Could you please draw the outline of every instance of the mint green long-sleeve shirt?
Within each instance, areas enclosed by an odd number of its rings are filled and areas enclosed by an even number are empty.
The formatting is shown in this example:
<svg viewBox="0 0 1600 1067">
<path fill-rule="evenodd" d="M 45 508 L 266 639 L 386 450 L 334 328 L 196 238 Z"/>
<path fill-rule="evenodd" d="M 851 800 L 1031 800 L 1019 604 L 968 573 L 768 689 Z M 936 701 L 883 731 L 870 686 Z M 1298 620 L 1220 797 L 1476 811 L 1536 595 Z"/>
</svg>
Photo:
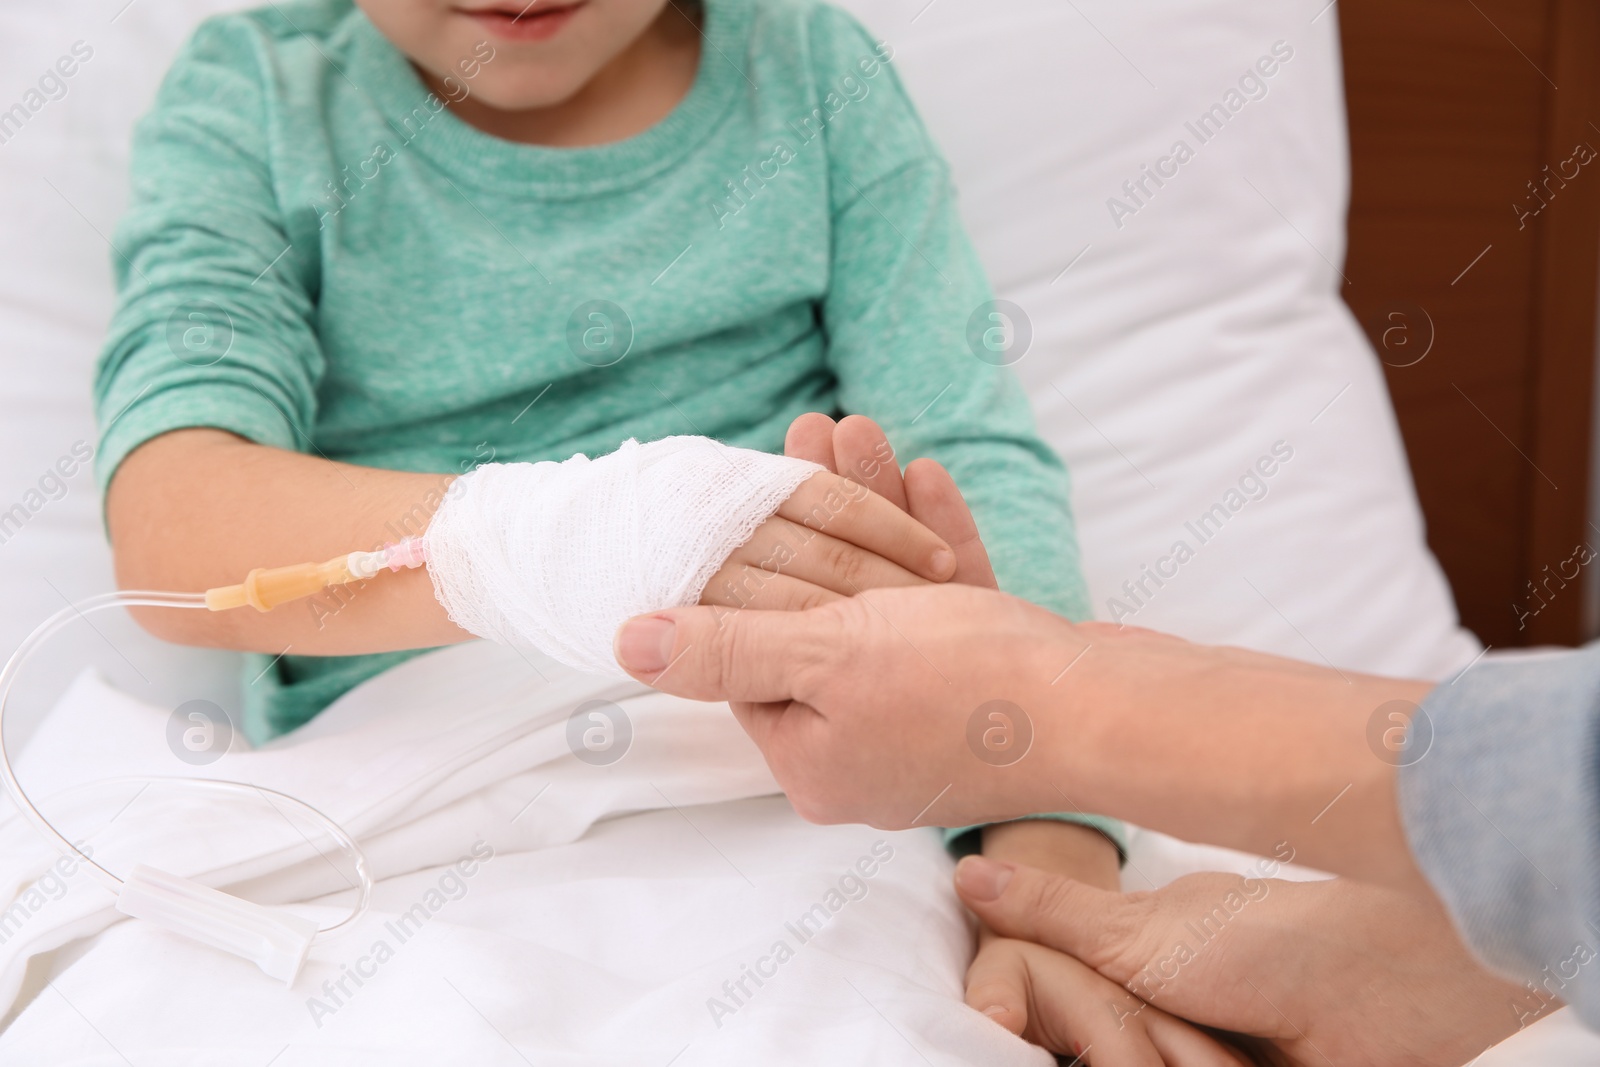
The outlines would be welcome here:
<svg viewBox="0 0 1600 1067">
<path fill-rule="evenodd" d="M 1003 587 L 1071 617 L 1088 616 L 1062 464 L 1036 435 L 1021 387 L 995 359 L 987 282 L 959 221 L 949 175 L 893 71 L 892 53 L 843 12 L 813 0 L 707 0 L 700 71 L 686 98 L 657 126 L 621 142 L 576 149 L 530 146 L 494 138 L 462 122 L 348 0 L 307 0 L 208 20 L 182 51 L 135 136 L 131 204 L 114 238 L 120 299 L 96 376 L 101 489 L 130 451 L 155 435 L 185 427 L 217 427 L 264 444 L 381 468 L 457 473 L 484 461 L 538 461 L 611 452 L 623 440 L 691 433 L 776 452 L 793 417 L 812 410 L 869 414 L 886 428 L 902 462 L 929 455 L 946 464 L 969 499 Z M 414 653 L 350 657 L 252 657 L 243 718 L 256 741 L 297 727 L 351 686 Z M 489 40 L 459 64 L 450 92 L 467 92 L 496 51 Z"/>
</svg>

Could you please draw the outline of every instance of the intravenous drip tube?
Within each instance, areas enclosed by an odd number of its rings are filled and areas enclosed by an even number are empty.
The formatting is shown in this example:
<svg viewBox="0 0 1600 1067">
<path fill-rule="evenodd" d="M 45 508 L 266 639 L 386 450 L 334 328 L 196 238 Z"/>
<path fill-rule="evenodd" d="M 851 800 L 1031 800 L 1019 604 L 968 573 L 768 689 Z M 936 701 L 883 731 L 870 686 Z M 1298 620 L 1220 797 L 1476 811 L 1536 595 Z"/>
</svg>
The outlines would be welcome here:
<svg viewBox="0 0 1600 1067">
<path fill-rule="evenodd" d="M 22 815 L 63 855 L 74 859 L 118 898 L 116 907 L 128 914 L 150 920 L 188 936 L 253 960 L 268 974 L 292 984 L 310 946 L 345 931 L 366 912 L 373 884 L 366 858 L 355 840 L 327 815 L 307 803 L 268 788 L 234 781 L 166 776 L 114 778 L 107 781 L 168 782 L 195 789 L 279 799 L 304 811 L 322 826 L 353 863 L 358 880 L 356 900 L 349 916 L 324 929 L 288 912 L 248 902 L 185 878 L 140 865 L 121 878 L 85 853 L 51 824 L 31 801 L 15 775 L 3 730 L 13 684 L 26 659 L 62 627 L 91 613 L 116 607 L 150 607 L 217 611 L 248 605 L 263 611 L 334 584 L 364 580 L 388 569 L 413 568 L 425 563 L 426 551 L 420 539 L 407 539 L 374 552 L 355 552 L 324 563 L 253 571 L 242 584 L 198 593 L 122 591 L 96 595 L 61 609 L 31 631 L 0 670 L 0 776 Z"/>
</svg>

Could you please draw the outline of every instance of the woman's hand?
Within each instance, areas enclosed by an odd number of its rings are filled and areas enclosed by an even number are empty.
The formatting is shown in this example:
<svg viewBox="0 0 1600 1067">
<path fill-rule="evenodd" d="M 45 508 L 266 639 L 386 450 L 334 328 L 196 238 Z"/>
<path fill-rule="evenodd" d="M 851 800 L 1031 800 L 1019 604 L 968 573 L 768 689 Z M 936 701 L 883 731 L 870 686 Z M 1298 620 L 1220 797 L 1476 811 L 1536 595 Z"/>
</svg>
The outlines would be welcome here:
<svg viewBox="0 0 1600 1067">
<path fill-rule="evenodd" d="M 1255 1062 L 1242 1056 L 1231 1042 L 1250 1043 L 1236 1035 L 1211 1035 L 1146 1003 L 1132 989 L 1096 972 L 1076 958 L 993 929 L 979 919 L 978 950 L 966 974 L 966 1003 L 1008 1030 L 1059 1055 L 1077 1057 L 1098 1067 L 1157 1067 L 1220 1067 Z M 1108 838 L 1085 826 L 1051 820 L 1025 820 L 990 825 L 983 829 L 983 855 L 1013 869 L 1025 865 L 1084 886 L 1120 893 L 1118 853 Z"/>
<path fill-rule="evenodd" d="M 1410 889 L 1424 888 L 1400 823 L 1392 762 L 1374 758 L 1365 730 L 1375 708 L 1397 699 L 1420 704 L 1431 685 L 1343 672 L 1246 650 L 1198 646 L 1172 636 L 1106 623 L 1075 624 L 1017 598 L 952 582 L 941 585 L 876 590 L 801 612 L 742 612 L 683 607 L 634 618 L 620 629 L 615 644 L 619 665 L 641 682 L 690 699 L 728 701 L 801 816 L 820 822 L 864 822 L 886 828 L 990 822 L 1060 809 L 1064 791 L 1076 805 L 1184 838 L 1260 853 L 1269 852 L 1293 824 L 1301 859 L 1310 865 Z M 999 701 L 1010 722 L 1029 731 L 1022 757 L 996 764 L 981 741 Z"/>
<path fill-rule="evenodd" d="M 956 887 L 964 902 L 992 928 L 1033 945 L 1038 952 L 1057 950 L 1089 964 L 1125 991 L 1196 1022 L 1255 1036 L 1282 1063 L 1303 1067 L 1355 1063 L 1384 1067 L 1447 1067 L 1465 1063 L 1558 1004 L 1485 970 L 1461 942 L 1438 900 L 1345 880 L 1297 882 L 1214 873 L 1189 875 L 1153 892 L 1124 894 L 1100 890 L 1038 869 L 968 858 L 957 868 Z M 1034 982 L 1029 1025 L 1053 1025 L 1035 1017 L 1043 1010 L 1073 1021 L 1072 1006 L 1039 1001 L 1040 982 Z"/>
<path fill-rule="evenodd" d="M 933 460 L 917 460 L 902 474 L 885 434 L 871 419 L 852 415 L 837 423 L 825 415 L 814 413 L 799 417 L 789 429 L 785 454 L 815 462 L 827 469 L 805 482 L 753 536 L 730 556 L 702 592 L 701 604 L 737 608 L 802 610 L 873 588 L 922 585 L 952 580 L 994 587 L 994 578 L 973 520 L 947 472 Z"/>
</svg>

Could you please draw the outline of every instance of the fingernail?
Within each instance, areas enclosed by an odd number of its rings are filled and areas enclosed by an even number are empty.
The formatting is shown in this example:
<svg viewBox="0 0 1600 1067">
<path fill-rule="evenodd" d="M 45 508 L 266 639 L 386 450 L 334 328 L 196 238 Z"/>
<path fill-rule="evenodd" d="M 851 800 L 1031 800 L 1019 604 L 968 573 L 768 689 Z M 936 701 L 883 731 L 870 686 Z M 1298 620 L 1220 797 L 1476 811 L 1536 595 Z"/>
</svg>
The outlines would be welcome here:
<svg viewBox="0 0 1600 1067">
<path fill-rule="evenodd" d="M 956 557 L 950 549 L 940 548 L 935 550 L 931 557 L 930 566 L 935 576 L 943 578 L 953 574 L 956 568 Z"/>
<path fill-rule="evenodd" d="M 991 1017 L 1006 1013 L 1009 1009 L 1004 1005 L 996 1004 L 983 1009 L 982 1014 Z"/>
<path fill-rule="evenodd" d="M 668 665 L 675 642 L 675 623 L 669 619 L 652 616 L 631 619 L 622 626 L 617 635 L 614 649 L 618 662 L 624 669 L 641 674 L 649 674 L 661 671 Z"/>
<path fill-rule="evenodd" d="M 1014 873 L 1014 865 L 998 862 L 980 855 L 973 855 L 962 859 L 956 869 L 956 883 L 966 898 L 979 902 L 988 902 L 996 900 L 1002 895 Z"/>
</svg>

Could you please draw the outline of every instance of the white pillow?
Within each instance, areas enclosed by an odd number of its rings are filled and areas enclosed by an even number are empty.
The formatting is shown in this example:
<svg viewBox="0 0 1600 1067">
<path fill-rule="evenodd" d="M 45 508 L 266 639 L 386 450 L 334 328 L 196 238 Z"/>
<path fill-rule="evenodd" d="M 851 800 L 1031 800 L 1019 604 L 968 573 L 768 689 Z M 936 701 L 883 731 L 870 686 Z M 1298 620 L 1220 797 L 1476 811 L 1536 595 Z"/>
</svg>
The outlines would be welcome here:
<svg viewBox="0 0 1600 1067">
<path fill-rule="evenodd" d="M 1436 677 L 1473 656 L 1476 644 L 1456 627 L 1448 590 L 1422 540 L 1420 521 L 1377 364 L 1337 296 L 1347 174 L 1335 18 L 1316 0 L 1265 5 L 1234 0 L 1174 0 L 1136 5 L 1088 0 L 850 0 L 845 5 L 896 48 L 896 63 L 954 166 L 968 223 L 1001 296 L 1026 308 L 1034 339 L 1017 369 L 1031 389 L 1044 432 L 1073 468 L 1080 538 L 1098 612 L 1183 537 L 1197 552 L 1143 605 L 1127 621 L 1367 669 Z M 204 14 L 251 5 L 231 0 L 64 0 L 0 10 L 0 110 L 26 98 L 78 41 L 93 54 L 0 147 L 7 241 L 0 259 L 0 324 L 6 385 L 0 393 L 0 512 L 44 499 L 28 495 L 77 442 L 94 443 L 88 378 L 111 308 L 108 239 L 125 202 L 127 139 L 177 48 Z M 90 471 L 79 466 L 64 497 L 30 510 L 24 526 L 0 528 L 0 650 L 12 648 L 48 612 L 113 584 Z M 180 703 L 198 696 L 237 706 L 233 657 L 160 645 L 118 616 L 95 619 L 105 638 L 72 631 L 22 682 L 24 704 L 33 713 L 86 660 L 138 695 Z M 1248 503 L 1204 546 L 1184 530 L 1281 438 L 1295 450 L 1262 500 Z M 1294 54 L 1205 145 L 1185 129 L 1281 39 Z M 1118 228 L 1106 203 L 1183 137 L 1196 153 Z"/>
<path fill-rule="evenodd" d="M 1097 616 L 1355 669 L 1436 679 L 1471 660 L 1481 646 L 1458 625 L 1450 590 L 1424 540 L 1421 518 L 1378 361 L 1340 298 L 1348 167 L 1336 12 L 1324 1 L 1164 0 L 1133 4 L 1110 0 L 847 0 L 843 3 L 895 49 L 895 64 L 953 166 L 966 220 L 999 296 L 1025 309 L 1033 340 L 1015 368 L 1028 386 L 1043 432 L 1071 467 L 1080 542 Z"/>
<path fill-rule="evenodd" d="M 4 192 L 4 243 L 0 247 L 0 480 L 0 655 L 8 655 L 36 624 L 71 601 L 114 588 L 92 469 L 73 460 L 97 441 L 90 403 L 90 376 L 112 308 L 109 238 L 126 200 L 128 141 L 134 121 L 146 110 L 173 55 L 204 13 L 243 4 L 54 0 L 48 4 L 7 4 L 0 8 L 0 192 Z M 167 645 L 146 635 L 122 612 L 106 612 L 64 631 L 21 675 L 8 740 L 15 746 L 76 673 L 91 662 L 128 693 L 175 707 L 191 699 L 208 699 L 231 711 L 238 708 L 237 656 Z"/>
</svg>

